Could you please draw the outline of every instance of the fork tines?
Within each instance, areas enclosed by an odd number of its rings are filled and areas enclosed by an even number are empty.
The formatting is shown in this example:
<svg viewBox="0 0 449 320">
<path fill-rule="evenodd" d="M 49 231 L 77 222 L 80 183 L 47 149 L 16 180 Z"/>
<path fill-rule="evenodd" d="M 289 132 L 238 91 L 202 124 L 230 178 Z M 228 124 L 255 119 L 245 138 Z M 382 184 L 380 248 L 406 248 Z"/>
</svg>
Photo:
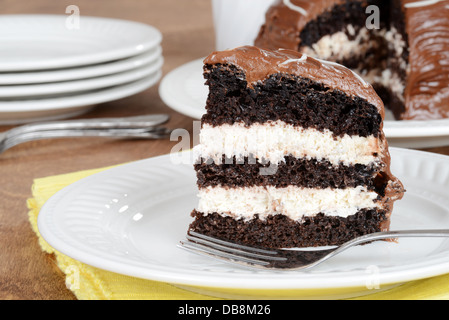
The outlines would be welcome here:
<svg viewBox="0 0 449 320">
<path fill-rule="evenodd" d="M 190 251 L 229 262 L 234 262 L 240 265 L 243 263 L 255 267 L 269 268 L 270 266 L 280 262 L 284 262 L 288 259 L 280 256 L 278 251 L 240 245 L 235 243 L 225 241 L 191 231 L 190 230 L 184 241 L 179 242 L 181 247 Z"/>
</svg>

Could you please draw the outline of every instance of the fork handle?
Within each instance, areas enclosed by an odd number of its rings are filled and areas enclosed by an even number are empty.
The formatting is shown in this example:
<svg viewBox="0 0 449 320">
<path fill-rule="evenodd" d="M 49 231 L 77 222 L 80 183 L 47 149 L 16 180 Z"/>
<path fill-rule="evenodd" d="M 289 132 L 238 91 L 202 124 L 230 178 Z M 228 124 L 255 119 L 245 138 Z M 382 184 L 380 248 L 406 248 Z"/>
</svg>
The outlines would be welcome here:
<svg viewBox="0 0 449 320">
<path fill-rule="evenodd" d="M 367 241 L 376 240 L 386 239 L 390 238 L 409 237 L 449 237 L 449 229 L 430 229 L 425 230 L 401 230 L 384 232 L 380 232 L 367 235 Z M 359 239 L 363 240 L 363 237 L 359 238 Z"/>
<path fill-rule="evenodd" d="M 429 230 L 403 230 L 373 233 L 361 236 L 345 243 L 333 251 L 328 254 L 322 259 L 318 261 L 315 265 L 329 259 L 334 256 L 354 246 L 360 245 L 365 243 L 374 241 L 379 240 L 391 239 L 405 237 L 449 237 L 449 229 L 431 229 Z"/>
<path fill-rule="evenodd" d="M 336 254 L 350 247 L 372 241 L 390 239 L 408 237 L 449 237 L 449 229 L 429 229 L 425 230 L 402 230 L 382 232 L 373 233 L 362 236 L 354 239 L 344 244 L 340 247 L 334 252 Z"/>
<path fill-rule="evenodd" d="M 170 134 L 171 130 L 163 127 L 153 127 L 155 128 L 117 129 L 74 129 L 52 130 L 31 132 L 27 132 L 10 137 L 4 141 L 2 152 L 12 147 L 25 142 L 45 139 L 77 137 L 100 137 L 123 138 L 154 139 L 161 139 L 166 137 Z"/>
<path fill-rule="evenodd" d="M 10 138 L 22 134 L 40 131 L 76 129 L 118 129 L 125 128 L 129 129 L 136 128 L 147 128 L 156 126 L 164 123 L 169 120 L 169 115 L 163 114 L 156 114 L 154 115 L 148 115 L 131 117 L 113 118 L 106 118 L 84 119 L 74 120 L 52 121 L 27 124 L 9 130 L 6 134 L 6 138 Z"/>
</svg>

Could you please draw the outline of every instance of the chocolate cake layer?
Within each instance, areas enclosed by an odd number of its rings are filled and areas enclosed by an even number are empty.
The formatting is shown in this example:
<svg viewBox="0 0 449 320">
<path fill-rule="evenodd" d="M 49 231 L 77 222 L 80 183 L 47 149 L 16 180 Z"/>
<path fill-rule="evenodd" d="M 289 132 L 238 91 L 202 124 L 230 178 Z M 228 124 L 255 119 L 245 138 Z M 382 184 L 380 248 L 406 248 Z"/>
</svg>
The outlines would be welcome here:
<svg viewBox="0 0 449 320">
<path fill-rule="evenodd" d="M 341 189 L 351 187 L 366 186 L 368 190 L 373 190 L 382 195 L 383 195 L 388 179 L 380 172 L 381 167 L 374 164 L 368 166 L 359 164 L 348 166 L 342 164 L 338 166 L 333 166 L 328 160 L 304 159 L 298 159 L 291 156 L 285 157 L 285 161 L 277 165 L 272 174 L 261 174 L 261 169 L 270 167 L 270 163 L 261 164 L 257 159 L 246 157 L 240 160 L 235 157 L 231 158 L 227 158 L 223 157 L 220 165 L 213 162 L 202 161 L 194 165 L 197 175 L 197 183 L 199 188 L 203 188 L 211 186 L 241 187 L 258 186 L 268 185 L 282 188 L 290 185 L 308 188 L 318 188 L 323 189 L 328 188 Z"/>
<path fill-rule="evenodd" d="M 238 122 L 242 122 L 248 125 L 270 121 L 282 120 L 288 124 L 305 128 L 312 128 L 322 131 L 327 129 L 337 136 L 341 136 L 345 134 L 366 137 L 372 135 L 378 137 L 381 131 L 382 115 L 378 112 L 378 108 L 360 97 L 351 97 L 336 89 L 332 90 L 321 83 L 297 76 L 285 74 L 274 74 L 250 87 L 246 80 L 246 74 L 233 65 L 205 65 L 205 73 L 206 83 L 210 89 L 206 107 L 207 112 L 202 118 L 202 122 L 216 126 Z"/>
<path fill-rule="evenodd" d="M 313 217 L 305 217 L 300 223 L 281 215 L 270 216 L 265 220 L 255 218 L 249 221 L 237 220 L 229 216 L 223 216 L 217 213 L 206 215 L 194 210 L 191 214 L 195 219 L 190 226 L 190 230 L 221 239 L 249 245 L 271 248 L 314 247 L 332 245 L 339 245 L 356 237 L 375 232 L 382 231 L 382 224 L 388 221 L 386 211 L 370 209 L 363 209 L 356 214 L 346 218 L 327 216 L 320 214 Z"/>
</svg>

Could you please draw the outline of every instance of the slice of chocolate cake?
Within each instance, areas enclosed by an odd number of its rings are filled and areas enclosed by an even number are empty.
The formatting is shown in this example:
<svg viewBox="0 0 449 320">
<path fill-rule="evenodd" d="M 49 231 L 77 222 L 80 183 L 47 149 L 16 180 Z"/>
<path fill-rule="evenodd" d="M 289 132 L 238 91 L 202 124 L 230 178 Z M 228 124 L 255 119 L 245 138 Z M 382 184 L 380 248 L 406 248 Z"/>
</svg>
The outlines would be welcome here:
<svg viewBox="0 0 449 320">
<path fill-rule="evenodd" d="M 371 86 L 350 70 L 340 65 L 315 59 L 291 50 L 267 51 L 250 45 L 226 51 L 213 53 L 204 60 L 204 74 L 209 90 L 205 114 L 202 118 L 199 145 L 194 149 L 198 159 L 195 166 L 199 191 L 199 205 L 192 213 L 194 220 L 190 226 L 190 230 L 218 238 L 246 244 L 275 248 L 320 246 L 341 244 L 355 237 L 374 232 L 388 230 L 394 201 L 400 199 L 404 192 L 402 184 L 391 173 L 388 146 L 382 130 L 384 113 L 383 103 Z"/>
</svg>

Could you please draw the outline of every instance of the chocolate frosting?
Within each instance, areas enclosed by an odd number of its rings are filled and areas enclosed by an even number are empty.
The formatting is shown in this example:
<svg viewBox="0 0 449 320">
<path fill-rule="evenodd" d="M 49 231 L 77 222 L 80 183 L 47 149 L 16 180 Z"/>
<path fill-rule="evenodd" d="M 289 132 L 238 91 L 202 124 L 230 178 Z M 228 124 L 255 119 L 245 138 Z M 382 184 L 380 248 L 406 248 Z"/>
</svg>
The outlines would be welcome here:
<svg viewBox="0 0 449 320">
<path fill-rule="evenodd" d="M 410 51 L 409 61 L 410 69 L 405 90 L 406 111 L 402 118 L 415 120 L 449 118 L 449 1 L 442 1 L 432 4 L 428 1 L 419 1 L 403 0 L 406 20 L 406 29 L 408 34 Z"/>
<path fill-rule="evenodd" d="M 351 70 L 339 64 L 325 61 L 313 58 L 294 50 L 267 50 L 252 46 L 243 46 L 234 49 L 211 53 L 204 61 L 205 64 L 227 64 L 235 66 L 240 69 L 245 73 L 248 86 L 252 86 L 256 82 L 266 80 L 271 74 L 284 73 L 310 79 L 316 82 L 321 83 L 332 89 L 336 89 L 342 91 L 351 96 L 357 96 L 362 98 L 377 107 L 382 119 L 384 119 L 384 105 L 372 86 Z"/>
<path fill-rule="evenodd" d="M 301 44 L 300 35 L 301 30 L 305 27 L 308 22 L 313 20 L 322 13 L 335 5 L 345 2 L 345 0 L 292 0 L 288 1 L 278 0 L 268 10 L 266 14 L 266 23 L 262 28 L 255 42 L 255 45 L 262 48 L 274 49 L 283 48 L 287 49 L 298 50 Z"/>
<path fill-rule="evenodd" d="M 404 95 L 406 107 L 405 113 L 400 117 L 404 120 L 421 120 L 445 118 L 449 118 L 449 0 L 401 0 L 401 4 L 405 17 L 406 30 L 409 44 L 409 67 Z M 304 29 L 307 23 L 315 19 L 320 14 L 345 0 L 279 0 L 266 12 L 266 22 L 262 27 L 255 43 L 257 47 L 272 49 L 284 48 L 294 50 L 301 50 L 300 32 Z"/>
</svg>

